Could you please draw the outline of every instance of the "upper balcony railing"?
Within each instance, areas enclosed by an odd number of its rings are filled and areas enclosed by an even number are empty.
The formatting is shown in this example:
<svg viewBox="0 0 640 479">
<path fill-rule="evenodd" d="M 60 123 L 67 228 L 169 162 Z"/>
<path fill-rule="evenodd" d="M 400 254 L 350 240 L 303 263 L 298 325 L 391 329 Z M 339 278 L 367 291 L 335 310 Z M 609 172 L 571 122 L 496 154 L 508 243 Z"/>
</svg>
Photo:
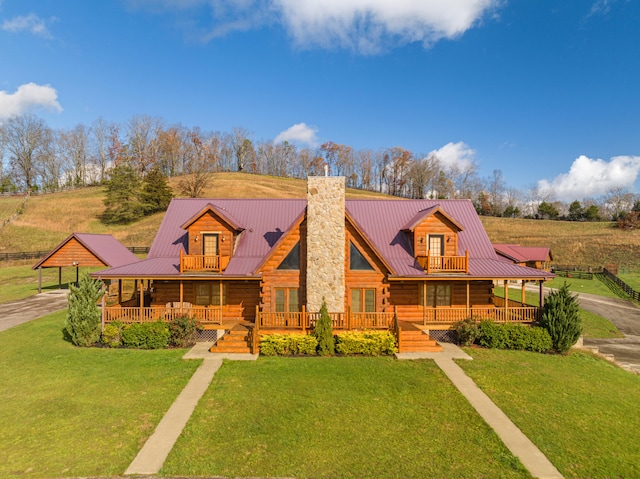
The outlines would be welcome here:
<svg viewBox="0 0 640 479">
<path fill-rule="evenodd" d="M 469 273 L 469 255 L 467 250 L 464 256 L 441 256 L 431 255 L 429 250 L 427 252 L 427 256 L 417 256 L 416 259 L 419 265 L 424 269 L 427 274 L 436 273 Z"/>
<path fill-rule="evenodd" d="M 220 255 L 194 255 L 184 254 L 181 250 L 180 257 L 180 273 L 193 271 L 220 272 L 224 269 L 222 259 Z"/>
</svg>

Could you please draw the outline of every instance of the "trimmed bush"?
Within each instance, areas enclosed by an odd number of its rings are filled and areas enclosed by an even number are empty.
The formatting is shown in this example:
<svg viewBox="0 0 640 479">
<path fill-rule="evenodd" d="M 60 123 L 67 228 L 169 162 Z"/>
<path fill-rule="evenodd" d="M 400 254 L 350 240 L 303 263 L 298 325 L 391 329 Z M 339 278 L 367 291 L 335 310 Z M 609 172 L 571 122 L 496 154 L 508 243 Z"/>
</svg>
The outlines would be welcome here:
<svg viewBox="0 0 640 479">
<path fill-rule="evenodd" d="M 198 321 L 193 317 L 186 315 L 176 316 L 168 325 L 170 336 L 170 345 L 181 348 L 191 346 L 195 343 L 197 330 L 198 332 L 199 325 Z"/>
<path fill-rule="evenodd" d="M 552 348 L 552 343 L 551 338 L 546 330 L 540 327 L 528 327 L 521 324 L 513 323 L 499 324 L 489 320 L 480 321 L 478 328 L 478 335 L 477 342 L 482 346 L 487 348 L 519 350 L 525 350 L 537 352 L 546 352 Z"/>
<path fill-rule="evenodd" d="M 323 302 L 320 311 L 320 316 L 315 326 L 313 333 L 318 342 L 318 346 L 317 348 L 318 354 L 322 356 L 333 355 L 335 351 L 335 345 L 332 328 L 331 321 L 325 300 Z"/>
<path fill-rule="evenodd" d="M 543 309 L 541 324 L 549 333 L 552 340 L 553 349 L 560 353 L 566 353 L 576 342 L 582 333 L 582 327 L 577 300 L 570 292 L 566 281 L 563 286 L 557 290 L 552 292 L 546 297 Z"/>
<path fill-rule="evenodd" d="M 168 347 L 169 343 L 170 334 L 168 326 L 165 322 L 159 321 L 148 323 L 135 323 L 128 326 L 122 331 L 122 342 L 125 347 L 137 349 L 160 349 Z"/>
<path fill-rule="evenodd" d="M 122 346 L 122 332 L 124 328 L 124 324 L 118 321 L 115 321 L 106 325 L 102 333 L 101 342 L 106 345 L 112 348 Z"/>
<path fill-rule="evenodd" d="M 66 325 L 66 330 L 73 344 L 77 346 L 90 346 L 95 344 L 99 341 L 101 333 L 101 312 L 97 305 L 103 293 L 102 288 L 102 282 L 90 278 L 88 274 L 84 274 L 80 280 L 78 286 L 70 285 L 70 292 L 68 302 L 68 311 Z"/>
<path fill-rule="evenodd" d="M 290 334 L 269 334 L 267 335 L 261 335 L 260 344 L 260 353 L 266 356 L 289 355 L 315 355 L 318 344 L 317 340 L 313 335 Z"/>
<path fill-rule="evenodd" d="M 350 355 L 367 355 L 371 356 L 386 355 L 390 355 L 396 353 L 397 349 L 394 335 L 389 331 L 350 331 L 346 332 L 341 332 L 336 335 L 336 350 L 339 354 Z"/>
<path fill-rule="evenodd" d="M 471 318 L 467 318 L 466 320 L 459 321 L 454 324 L 454 328 L 457 334 L 458 338 L 458 344 L 465 346 L 469 346 L 475 342 L 478 336 L 479 332 L 478 328 L 478 324 L 476 320 Z"/>
</svg>

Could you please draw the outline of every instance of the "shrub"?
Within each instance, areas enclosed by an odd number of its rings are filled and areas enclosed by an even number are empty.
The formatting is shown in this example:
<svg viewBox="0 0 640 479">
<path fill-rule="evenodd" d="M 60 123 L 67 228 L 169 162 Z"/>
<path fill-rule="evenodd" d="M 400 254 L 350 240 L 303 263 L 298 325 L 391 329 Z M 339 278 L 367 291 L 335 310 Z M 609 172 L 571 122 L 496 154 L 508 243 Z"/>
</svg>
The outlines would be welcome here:
<svg viewBox="0 0 640 479">
<path fill-rule="evenodd" d="M 320 311 L 320 316 L 316 324 L 313 334 L 318 341 L 318 345 L 317 349 L 319 354 L 323 356 L 335 354 L 335 345 L 331 323 L 331 321 L 325 300 L 323 302 Z"/>
<path fill-rule="evenodd" d="M 465 346 L 469 346 L 474 343 L 479 333 L 478 329 L 478 325 L 477 321 L 471 318 L 467 318 L 454 324 L 454 328 L 457 334 L 458 338 L 458 344 Z"/>
<path fill-rule="evenodd" d="M 547 297 L 543 308 L 541 324 L 549 333 L 552 340 L 552 346 L 554 350 L 561 353 L 565 353 L 575 344 L 582 332 L 582 326 L 579 314 L 579 307 L 576 299 L 570 292 L 566 281 L 563 286 L 557 290 L 550 293 Z"/>
<path fill-rule="evenodd" d="M 181 315 L 176 317 L 170 322 L 168 324 L 170 335 L 170 345 L 177 347 L 187 347 L 192 345 L 195 343 L 196 333 L 199 327 L 198 321 L 193 317 L 186 315 Z"/>
<path fill-rule="evenodd" d="M 397 349 L 394 335 L 389 331 L 350 331 L 338 333 L 336 337 L 336 351 L 341 354 L 348 355 L 368 355 L 373 356 L 384 355 L 388 355 L 396 353 Z"/>
<path fill-rule="evenodd" d="M 165 348 L 169 345 L 170 332 L 167 324 L 161 321 L 149 323 L 135 323 L 128 326 L 122 331 L 122 342 L 125 347 L 139 349 L 158 349 Z"/>
<path fill-rule="evenodd" d="M 102 333 L 101 342 L 106 345 L 112 348 L 117 347 L 122 345 L 122 332 L 124 328 L 124 324 L 115 320 L 114 322 L 105 325 L 104 329 Z"/>
<path fill-rule="evenodd" d="M 85 273 L 80 280 L 78 286 L 70 285 L 70 291 L 68 303 L 68 311 L 66 325 L 66 330 L 73 344 L 79 346 L 89 346 L 98 342 L 101 334 L 101 313 L 97 303 L 102 296 L 102 282 L 92 279 Z"/>
<path fill-rule="evenodd" d="M 268 335 L 261 335 L 260 348 L 260 353 L 266 356 L 287 355 L 315 355 L 318 343 L 316 338 L 311 335 L 289 334 L 270 334 Z"/>
<path fill-rule="evenodd" d="M 546 330 L 540 327 L 528 327 L 524 325 L 515 323 L 498 324 L 490 320 L 483 320 L 478 327 L 478 336 L 477 341 L 482 347 L 501 349 L 524 350 L 539 352 L 544 352 L 550 350 L 552 346 L 551 338 Z"/>
</svg>

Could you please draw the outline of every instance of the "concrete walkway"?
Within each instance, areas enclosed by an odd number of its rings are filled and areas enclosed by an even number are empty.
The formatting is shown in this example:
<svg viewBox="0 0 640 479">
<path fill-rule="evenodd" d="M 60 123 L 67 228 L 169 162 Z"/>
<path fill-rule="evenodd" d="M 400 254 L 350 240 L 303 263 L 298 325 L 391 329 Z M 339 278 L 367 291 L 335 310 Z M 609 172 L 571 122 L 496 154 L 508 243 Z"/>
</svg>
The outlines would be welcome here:
<svg viewBox="0 0 640 479">
<path fill-rule="evenodd" d="M 484 420 L 496 433 L 505 445 L 521 462 L 534 478 L 561 479 L 563 476 L 547 458 L 522 432 L 465 373 L 453 360 L 458 359 L 472 360 L 472 358 L 454 344 L 448 343 L 441 343 L 443 351 L 439 353 L 406 353 L 395 355 L 400 359 L 432 359 Z"/>
<path fill-rule="evenodd" d="M 255 360 L 258 355 L 243 355 L 213 354 L 208 351 L 213 343 L 204 343 L 197 343 L 188 353 L 184 355 L 182 359 L 205 359 L 183 390 L 164 416 L 152 434 L 127 469 L 124 475 L 145 474 L 157 474 L 160 470 L 174 445 L 187 423 L 199 401 L 209 386 L 215 374 L 222 365 L 223 359 L 242 360 Z"/>
</svg>

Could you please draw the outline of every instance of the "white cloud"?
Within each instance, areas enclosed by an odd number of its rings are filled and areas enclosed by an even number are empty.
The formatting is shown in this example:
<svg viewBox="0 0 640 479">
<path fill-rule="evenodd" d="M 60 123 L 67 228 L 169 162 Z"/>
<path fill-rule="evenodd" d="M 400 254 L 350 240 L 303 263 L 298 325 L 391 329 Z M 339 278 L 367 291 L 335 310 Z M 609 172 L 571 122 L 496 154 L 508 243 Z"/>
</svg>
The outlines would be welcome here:
<svg viewBox="0 0 640 479">
<path fill-rule="evenodd" d="M 429 153 L 429 155 L 435 155 L 440 161 L 442 165 L 449 168 L 456 167 L 463 170 L 470 166 L 474 163 L 475 154 L 476 152 L 463 142 L 454 143 L 450 142 L 442 147 Z"/>
<path fill-rule="evenodd" d="M 318 130 L 307 125 L 307 124 L 303 122 L 301 123 L 295 124 L 287 129 L 278 134 L 274 140 L 274 143 L 281 143 L 285 141 L 295 143 L 304 144 L 313 147 L 317 146 L 318 144 L 317 134 Z"/>
<path fill-rule="evenodd" d="M 19 86 L 15 93 L 10 93 L 0 90 L 0 121 L 15 115 L 18 115 L 37 107 L 54 110 L 59 112 L 63 110 L 57 99 L 57 91 L 49 85 L 38 85 L 32 82 Z"/>
<path fill-rule="evenodd" d="M 580 200 L 586 197 L 596 197 L 604 194 L 612 188 L 617 187 L 628 187 L 632 188 L 640 172 L 640 156 L 616 156 L 607 161 L 600 159 L 592 159 L 582 155 L 573 162 L 567 173 L 562 173 L 550 181 L 543 179 L 538 182 L 538 187 L 544 191 L 551 191 L 554 197 L 562 201 Z"/>
<path fill-rule="evenodd" d="M 210 38 L 275 22 L 282 23 L 296 44 L 301 47 L 317 46 L 327 48 L 336 47 L 345 48 L 367 54 L 378 52 L 400 44 L 420 42 L 427 48 L 439 40 L 456 38 L 480 22 L 487 13 L 501 5 L 503 0 L 274 0 L 129 0 L 130 5 L 138 8 L 142 7 L 152 11 L 162 9 L 185 10 L 185 5 L 195 8 L 208 4 L 216 23 L 205 37 Z"/>
<path fill-rule="evenodd" d="M 49 31 L 45 20 L 32 13 L 25 16 L 19 16 L 9 20 L 4 21 L 1 26 L 2 30 L 15 33 L 26 31 L 38 36 L 45 38 L 50 38 L 52 37 Z"/>
</svg>

